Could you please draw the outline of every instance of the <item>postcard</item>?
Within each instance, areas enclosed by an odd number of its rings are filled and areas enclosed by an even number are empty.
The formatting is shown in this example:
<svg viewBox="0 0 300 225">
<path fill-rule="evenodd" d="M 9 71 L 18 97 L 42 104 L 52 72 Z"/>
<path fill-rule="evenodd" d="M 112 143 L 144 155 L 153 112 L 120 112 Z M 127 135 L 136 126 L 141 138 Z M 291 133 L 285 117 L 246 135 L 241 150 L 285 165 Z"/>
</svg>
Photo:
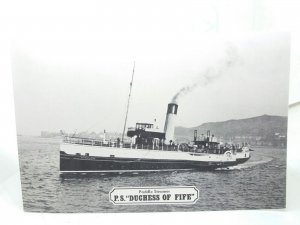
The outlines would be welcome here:
<svg viewBox="0 0 300 225">
<path fill-rule="evenodd" d="M 133 41 L 122 39 L 107 40 L 99 34 L 85 39 L 55 39 L 38 37 L 15 42 L 12 61 L 20 169 L 21 175 L 24 210 L 31 212 L 135 212 L 264 209 L 285 208 L 286 190 L 287 121 L 290 41 L 288 33 L 247 33 L 249 34 L 210 35 L 194 38 L 162 39 Z"/>
</svg>

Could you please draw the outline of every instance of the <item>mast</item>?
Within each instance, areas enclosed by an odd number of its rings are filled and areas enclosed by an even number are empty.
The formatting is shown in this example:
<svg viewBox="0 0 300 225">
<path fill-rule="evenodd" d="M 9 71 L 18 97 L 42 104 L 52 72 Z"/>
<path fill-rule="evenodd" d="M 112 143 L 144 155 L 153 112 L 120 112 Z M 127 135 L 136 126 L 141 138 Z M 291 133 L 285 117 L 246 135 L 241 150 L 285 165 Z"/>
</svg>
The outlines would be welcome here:
<svg viewBox="0 0 300 225">
<path fill-rule="evenodd" d="M 130 84 L 129 96 L 128 97 L 127 106 L 125 119 L 123 131 L 122 136 L 121 142 L 123 143 L 124 139 L 124 136 L 126 127 L 128 114 L 130 101 L 131 94 L 133 83 L 134 74 L 135 70 L 135 60 L 134 63 L 132 72 L 132 76 Z"/>
</svg>

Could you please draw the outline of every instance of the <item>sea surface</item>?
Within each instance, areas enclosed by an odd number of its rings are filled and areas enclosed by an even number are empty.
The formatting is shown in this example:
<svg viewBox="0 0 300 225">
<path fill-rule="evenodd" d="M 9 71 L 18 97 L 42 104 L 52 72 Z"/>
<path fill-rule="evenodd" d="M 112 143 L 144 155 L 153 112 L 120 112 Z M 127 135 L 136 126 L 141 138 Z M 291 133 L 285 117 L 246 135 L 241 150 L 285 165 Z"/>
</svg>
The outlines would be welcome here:
<svg viewBox="0 0 300 225">
<path fill-rule="evenodd" d="M 59 177 L 59 147 L 61 139 L 19 136 L 18 143 L 23 197 L 24 211 L 39 212 L 119 212 L 172 211 L 224 210 L 281 208 L 285 208 L 286 174 L 286 149 L 272 148 L 256 148 L 248 162 L 228 169 L 206 172 L 193 171 L 179 172 L 157 172 L 122 174 L 100 174 L 92 176 Z M 114 187 L 124 187 L 126 186 L 196 186 L 200 192 L 199 200 L 194 205 L 129 205 L 125 206 L 113 205 L 109 200 L 109 192 Z"/>
</svg>

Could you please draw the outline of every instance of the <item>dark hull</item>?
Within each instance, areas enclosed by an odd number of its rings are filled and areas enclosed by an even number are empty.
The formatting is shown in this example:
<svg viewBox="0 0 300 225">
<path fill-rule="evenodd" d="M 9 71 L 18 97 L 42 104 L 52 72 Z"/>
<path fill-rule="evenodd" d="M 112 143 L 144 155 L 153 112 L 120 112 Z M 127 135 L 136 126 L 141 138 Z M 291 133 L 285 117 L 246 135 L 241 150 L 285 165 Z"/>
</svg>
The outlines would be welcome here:
<svg viewBox="0 0 300 225">
<path fill-rule="evenodd" d="M 250 159 L 250 157 L 246 158 L 244 158 L 236 159 L 236 165 L 239 164 L 240 164 L 244 163 Z"/>
<path fill-rule="evenodd" d="M 99 157 L 76 155 L 71 155 L 61 152 L 60 155 L 60 173 L 93 172 L 110 172 L 133 171 L 152 171 L 185 170 L 200 170 L 204 171 L 211 170 L 218 168 L 226 167 L 235 165 L 236 162 L 201 162 L 197 161 L 175 160 L 167 160 L 147 159 L 119 158 L 103 157 Z"/>
</svg>

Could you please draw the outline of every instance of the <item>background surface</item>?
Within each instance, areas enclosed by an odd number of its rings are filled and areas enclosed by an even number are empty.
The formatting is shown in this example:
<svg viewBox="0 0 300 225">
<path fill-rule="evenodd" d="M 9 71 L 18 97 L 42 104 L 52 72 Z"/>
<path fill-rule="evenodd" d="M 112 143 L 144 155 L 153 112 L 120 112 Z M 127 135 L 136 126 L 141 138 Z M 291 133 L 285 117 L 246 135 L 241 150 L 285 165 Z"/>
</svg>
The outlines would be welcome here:
<svg viewBox="0 0 300 225">
<path fill-rule="evenodd" d="M 29 224 L 95 224 L 103 223 L 146 224 L 170 223 L 174 224 L 191 223 L 254 224 L 299 224 L 300 198 L 299 194 L 300 186 L 299 142 L 300 132 L 300 105 L 295 103 L 300 100 L 300 82 L 300 19 L 297 15 L 300 10 L 300 3 L 296 1 L 267 1 L 261 0 L 233 1 L 153 1 L 149 2 L 135 1 L 57 1 L 14 1 L 0 2 L 0 126 L 0 199 L 1 223 L 8 224 L 18 223 Z M 154 214 L 150 213 L 130 214 L 46 214 L 23 213 L 22 207 L 21 189 L 18 165 L 14 109 L 14 105 L 12 84 L 9 46 L 16 36 L 20 37 L 28 32 L 42 32 L 59 36 L 59 32 L 69 32 L 71 38 L 74 31 L 83 33 L 96 29 L 101 32 L 109 38 L 121 35 L 126 39 L 134 37 L 144 37 L 160 39 L 168 39 L 175 35 L 179 36 L 190 35 L 197 36 L 209 32 L 213 33 L 224 32 L 261 32 L 284 31 L 291 32 L 291 63 L 290 88 L 289 129 L 287 166 L 287 209 L 281 210 L 226 211 L 214 212 L 170 213 Z"/>
</svg>

